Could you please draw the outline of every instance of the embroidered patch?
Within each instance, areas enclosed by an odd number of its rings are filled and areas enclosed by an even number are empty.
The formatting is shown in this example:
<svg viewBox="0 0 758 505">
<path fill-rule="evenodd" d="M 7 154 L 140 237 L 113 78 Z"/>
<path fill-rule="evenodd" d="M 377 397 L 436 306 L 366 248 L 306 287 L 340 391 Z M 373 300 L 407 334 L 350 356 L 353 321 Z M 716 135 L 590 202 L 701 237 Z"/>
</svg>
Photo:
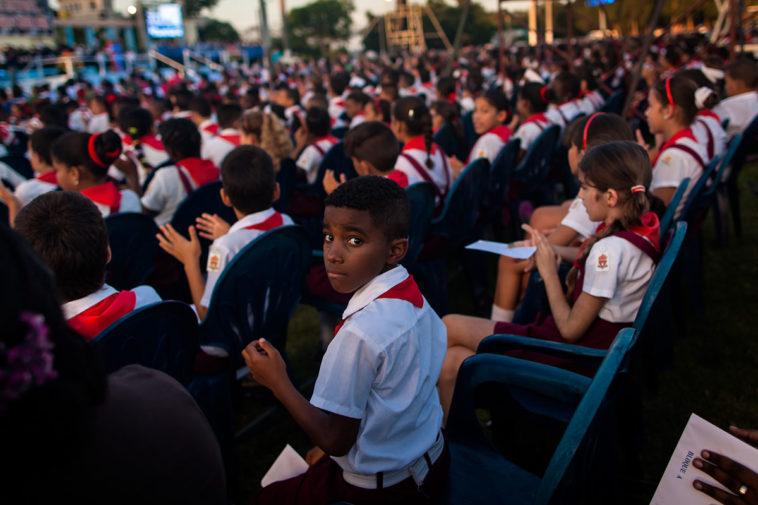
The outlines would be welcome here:
<svg viewBox="0 0 758 505">
<path fill-rule="evenodd" d="M 480 149 L 477 154 L 476 158 L 486 158 L 487 156 L 487 151 L 484 149 Z"/>
<path fill-rule="evenodd" d="M 597 266 L 596 264 L 596 270 L 600 272 L 607 271 L 609 268 L 609 261 L 607 253 L 603 252 L 598 256 Z"/>
<path fill-rule="evenodd" d="M 211 254 L 208 259 L 207 270 L 210 271 L 215 271 L 219 270 L 220 266 L 220 255 L 218 254 Z"/>
<path fill-rule="evenodd" d="M 574 200 L 570 206 L 570 209 L 573 210 L 577 209 L 582 203 L 582 201 L 577 199 L 575 200 Z"/>
<path fill-rule="evenodd" d="M 671 160 L 671 155 L 666 155 L 663 160 L 664 163 L 668 164 Z"/>
</svg>

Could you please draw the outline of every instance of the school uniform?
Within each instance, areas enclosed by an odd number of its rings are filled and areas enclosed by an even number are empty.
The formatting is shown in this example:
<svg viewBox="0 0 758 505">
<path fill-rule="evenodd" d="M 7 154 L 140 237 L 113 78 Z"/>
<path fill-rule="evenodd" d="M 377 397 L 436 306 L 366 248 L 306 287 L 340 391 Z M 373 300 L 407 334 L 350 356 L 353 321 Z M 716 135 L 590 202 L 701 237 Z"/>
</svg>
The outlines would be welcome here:
<svg viewBox="0 0 758 505">
<path fill-rule="evenodd" d="M 76 131 L 86 132 L 88 124 L 92 116 L 92 113 L 86 105 L 82 105 L 77 109 L 72 112 L 69 117 L 68 124 L 69 128 Z"/>
<path fill-rule="evenodd" d="M 45 193 L 55 190 L 58 186 L 56 170 L 39 175 L 32 179 L 27 180 L 15 187 L 14 196 L 18 199 L 22 206 L 26 205 L 37 197 Z"/>
<path fill-rule="evenodd" d="M 729 123 L 726 129 L 729 139 L 743 132 L 754 118 L 758 115 L 758 92 L 751 91 L 725 98 L 713 108 L 713 112 L 718 115 L 722 121 L 728 119 Z"/>
<path fill-rule="evenodd" d="M 547 118 L 544 113 L 539 113 L 531 116 L 521 123 L 512 137 L 520 139 L 520 149 L 524 151 L 528 151 L 529 147 L 534 143 L 539 136 L 546 128 L 550 126 L 550 122 Z"/>
<path fill-rule="evenodd" d="M 691 126 L 694 135 L 701 146 L 705 146 L 707 155 L 706 162 L 710 163 L 716 156 L 721 156 L 725 153 L 727 145 L 727 136 L 726 132 L 721 125 L 721 120 L 713 111 L 705 109 L 698 112 L 696 117 Z"/>
<path fill-rule="evenodd" d="M 226 234 L 214 240 L 209 250 L 207 266 L 207 276 L 205 288 L 200 304 L 205 307 L 209 306 L 214 288 L 222 272 L 237 253 L 252 241 L 264 233 L 284 225 L 293 224 L 292 220 L 288 215 L 277 212 L 272 208 L 244 216 L 232 225 Z"/>
<path fill-rule="evenodd" d="M 328 111 L 331 118 L 332 128 L 337 128 L 346 126 L 346 124 L 342 117 L 345 112 L 345 108 L 344 107 L 345 101 L 343 97 L 333 97 L 329 99 Z"/>
<path fill-rule="evenodd" d="M 501 125 L 490 130 L 479 137 L 472 148 L 467 159 L 467 164 L 476 159 L 481 158 L 487 158 L 492 164 L 497 155 L 510 139 L 511 131 L 507 126 Z"/>
<path fill-rule="evenodd" d="M 216 122 L 209 118 L 201 122 L 198 128 L 203 138 L 209 137 L 213 137 L 219 133 L 219 126 Z"/>
<path fill-rule="evenodd" d="M 653 275 L 660 256 L 659 221 L 655 213 L 649 212 L 641 216 L 642 225 L 605 237 L 594 244 L 583 264 L 575 264 L 579 270 L 572 298 L 574 304 L 582 292 L 606 300 L 595 319 L 583 336 L 576 344 L 592 348 L 607 349 L 621 329 L 632 325 Z M 540 313 L 535 322 L 525 325 L 501 322 L 495 324 L 494 333 L 513 334 L 565 343 L 552 316 Z M 583 373 L 593 373 L 569 360 L 549 356 L 530 351 L 511 351 L 508 355 L 571 369 Z M 594 233 L 600 233 L 605 227 L 603 222 Z"/>
<path fill-rule="evenodd" d="M 199 187 L 219 179 L 219 171 L 216 165 L 209 160 L 197 158 L 187 158 L 173 165 L 159 169 L 154 175 L 142 197 L 141 202 L 145 208 L 158 214 L 154 219 L 157 225 L 162 225 L 168 223 L 181 202 L 193 191 Z"/>
<path fill-rule="evenodd" d="M 552 108 L 545 113 L 546 118 L 553 124 L 556 124 L 562 128 L 565 128 L 575 117 L 583 112 L 578 105 L 578 100 L 574 99 Z"/>
<path fill-rule="evenodd" d="M 17 172 L 9 165 L 5 163 L 0 161 L 0 179 L 1 179 L 7 182 L 14 188 L 15 188 L 27 180 L 24 176 Z"/>
<path fill-rule="evenodd" d="M 315 181 L 317 176 L 319 166 L 324 156 L 328 150 L 338 142 L 338 139 L 332 135 L 327 135 L 316 140 L 311 144 L 307 146 L 303 150 L 298 157 L 295 165 L 305 173 L 307 182 L 312 185 Z"/>
<path fill-rule="evenodd" d="M 603 106 L 605 101 L 602 95 L 597 91 L 592 91 L 585 94 L 578 100 L 577 104 L 581 112 L 587 115 L 591 115 L 599 111 Z"/>
<path fill-rule="evenodd" d="M 685 178 L 689 177 L 690 181 L 675 213 L 675 217 L 679 216 L 693 187 L 705 169 L 707 156 L 705 149 L 697 140 L 690 127 L 681 130 L 664 143 L 653 163 L 651 190 L 668 187 L 677 188 Z"/>
<path fill-rule="evenodd" d="M 118 291 L 105 283 L 100 289 L 82 298 L 64 303 L 62 309 L 69 326 L 81 334 L 88 340 L 96 336 L 115 321 L 139 308 L 161 301 L 160 297 L 151 286 L 139 286 L 129 291 Z"/>
<path fill-rule="evenodd" d="M 104 132 L 108 130 L 110 126 L 110 120 L 107 112 L 97 114 L 93 114 L 89 120 L 87 126 L 87 133 L 94 134 L 99 134 Z"/>
<path fill-rule="evenodd" d="M 216 136 L 207 138 L 202 140 L 201 151 L 201 158 L 211 160 L 219 168 L 223 160 L 228 153 L 240 144 L 240 135 L 239 130 L 233 129 L 222 129 Z"/>
<path fill-rule="evenodd" d="M 436 386 L 446 351 L 446 328 L 424 298 L 414 280 L 402 266 L 396 266 L 373 279 L 354 293 L 349 302 L 335 336 L 325 352 L 310 401 L 314 406 L 334 414 L 362 420 L 355 443 L 344 457 L 325 457 L 302 475 L 266 486 L 257 497 L 257 503 L 327 503 L 345 500 L 363 503 L 360 497 L 379 499 L 394 489 L 408 487 L 410 493 L 418 493 L 418 487 L 434 474 L 446 474 L 447 448 L 441 433 L 442 413 Z M 413 503 L 410 494 L 402 501 L 384 501 L 388 503 Z M 440 489 L 430 489 L 430 494 L 435 495 Z M 377 475 L 381 472 L 381 489 Z"/>
<path fill-rule="evenodd" d="M 104 217 L 119 213 L 130 212 L 142 212 L 140 200 L 136 193 L 128 189 L 120 190 L 117 187 L 111 180 L 100 185 L 85 189 L 80 191 L 80 193 L 90 199 L 95 205 Z"/>
<path fill-rule="evenodd" d="M 303 120 L 304 122 L 304 112 L 305 112 L 301 106 L 296 104 L 292 106 L 288 107 L 284 110 L 284 114 L 287 127 L 290 132 L 294 132 L 300 125 Z"/>
<path fill-rule="evenodd" d="M 601 222 L 599 222 L 590 220 L 585 206 L 581 198 L 575 198 L 572 202 L 565 217 L 563 219 L 560 224 L 574 230 L 584 239 L 591 237 Z"/>
<path fill-rule="evenodd" d="M 351 129 L 362 123 L 366 121 L 365 117 L 365 113 L 366 112 L 362 111 L 355 116 L 350 120 L 349 129 Z"/>
<path fill-rule="evenodd" d="M 405 174 L 408 183 L 403 187 L 419 182 L 428 182 L 433 184 L 435 190 L 437 205 L 441 205 L 451 186 L 453 177 L 447 156 L 441 148 L 434 143 L 431 144 L 430 150 L 427 154 L 424 136 L 417 136 L 406 142 L 396 162 L 394 169 Z M 428 158 L 432 160 L 433 168 L 427 168 L 426 163 Z"/>
<path fill-rule="evenodd" d="M 138 139 L 134 139 L 130 136 L 126 135 L 122 138 L 123 146 L 123 154 L 133 154 L 132 158 L 137 165 L 139 183 L 143 184 L 149 173 L 156 167 L 166 162 L 169 157 L 161 140 L 155 135 L 149 134 L 143 136 Z"/>
</svg>

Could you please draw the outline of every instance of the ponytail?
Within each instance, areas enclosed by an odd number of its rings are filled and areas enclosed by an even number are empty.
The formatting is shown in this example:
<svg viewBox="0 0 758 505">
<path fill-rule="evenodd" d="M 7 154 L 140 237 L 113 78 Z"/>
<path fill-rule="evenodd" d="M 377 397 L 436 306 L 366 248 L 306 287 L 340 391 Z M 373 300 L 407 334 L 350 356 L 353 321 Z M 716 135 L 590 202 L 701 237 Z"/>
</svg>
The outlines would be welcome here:
<svg viewBox="0 0 758 505">
<path fill-rule="evenodd" d="M 82 132 L 69 132 L 59 137 L 51 146 L 51 152 L 52 158 L 59 161 L 68 167 L 76 166 L 83 167 L 98 179 L 105 177 L 111 164 L 117 160 L 122 151 L 122 143 L 120 137 L 110 129 L 101 134 L 90 135 Z"/>
</svg>

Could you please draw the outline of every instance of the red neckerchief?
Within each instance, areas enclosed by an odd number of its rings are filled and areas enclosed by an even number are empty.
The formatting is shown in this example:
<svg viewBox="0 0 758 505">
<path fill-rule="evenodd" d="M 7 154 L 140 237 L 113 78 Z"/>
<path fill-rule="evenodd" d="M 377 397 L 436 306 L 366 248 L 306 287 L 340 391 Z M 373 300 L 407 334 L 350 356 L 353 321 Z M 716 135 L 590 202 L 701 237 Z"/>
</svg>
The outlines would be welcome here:
<svg viewBox="0 0 758 505">
<path fill-rule="evenodd" d="M 492 129 L 487 132 L 498 136 L 504 143 L 508 142 L 511 132 L 509 127 L 505 125 L 501 125 Z"/>
<path fill-rule="evenodd" d="M 263 221 L 259 223 L 253 224 L 243 228 L 249 230 L 269 231 L 274 229 L 283 225 L 283 217 L 280 213 L 275 211 L 270 217 Z"/>
<path fill-rule="evenodd" d="M 219 137 L 236 146 L 240 145 L 240 134 L 238 133 L 236 134 L 222 134 L 218 135 Z"/>
<path fill-rule="evenodd" d="M 191 176 L 197 187 L 199 187 L 216 180 L 219 178 L 219 169 L 215 166 L 211 160 L 196 158 L 186 158 L 176 163 L 177 166 L 185 169 Z"/>
<path fill-rule="evenodd" d="M 136 294 L 131 291 L 122 291 L 111 295 L 77 315 L 68 320 L 69 326 L 87 339 L 93 338 L 111 324 L 127 314 L 133 311 L 136 304 Z"/>
<path fill-rule="evenodd" d="M 121 193 L 112 181 L 109 181 L 103 184 L 79 191 L 80 193 L 94 202 L 109 207 L 112 214 L 118 211 L 122 197 Z"/>
<path fill-rule="evenodd" d="M 426 148 L 425 137 L 421 135 L 412 138 L 405 143 L 401 152 L 405 152 L 412 149 L 417 149 L 426 152 Z M 430 154 L 436 154 L 437 148 L 436 143 L 432 142 L 430 150 Z"/>
<path fill-rule="evenodd" d="M 123 144 L 130 146 L 139 143 L 150 147 L 157 150 L 165 151 L 165 148 L 160 139 L 159 139 L 154 135 L 148 134 L 143 136 L 138 139 L 133 139 L 130 135 L 126 135 L 122 138 Z"/>
<path fill-rule="evenodd" d="M 215 123 L 210 123 L 203 127 L 203 131 L 207 132 L 214 136 L 218 134 L 219 130 L 219 125 Z"/>
<path fill-rule="evenodd" d="M 630 231 L 645 238 L 660 253 L 660 225 L 659 220 L 656 214 L 652 212 L 647 212 L 640 217 L 641 225 L 634 225 L 630 227 L 628 231 Z M 608 226 L 603 222 L 598 225 L 595 233 L 596 235 L 602 231 Z"/>
<path fill-rule="evenodd" d="M 424 303 L 423 296 L 413 278 L 410 274 L 408 278 L 394 286 L 384 293 L 375 298 L 378 299 L 397 299 L 409 302 L 419 309 L 423 307 Z M 335 327 L 335 335 L 337 334 L 345 322 L 350 316 L 346 317 Z"/>
<path fill-rule="evenodd" d="M 670 139 L 666 141 L 660 149 L 658 153 L 653 161 L 652 166 L 655 167 L 656 163 L 663 152 L 668 148 L 675 144 L 679 139 L 684 138 L 688 138 L 696 142 L 697 142 L 692 131 L 690 127 L 687 127 L 680 130 L 673 135 Z"/>
<path fill-rule="evenodd" d="M 315 140 L 313 144 L 318 143 L 322 141 L 327 141 L 332 145 L 336 144 L 339 140 L 334 136 L 330 134 L 327 135 L 322 137 Z"/>
<path fill-rule="evenodd" d="M 700 110 L 697 114 L 698 117 L 709 117 L 713 118 L 719 122 L 720 124 L 721 120 L 720 117 L 710 109 L 702 109 L 704 110 Z"/>
<path fill-rule="evenodd" d="M 400 187 L 405 188 L 409 187 L 409 182 L 408 178 L 406 174 L 399 170 L 394 170 L 394 169 L 388 173 L 385 177 L 397 183 Z"/>
<path fill-rule="evenodd" d="M 47 183 L 57 185 L 57 174 L 55 170 L 41 174 L 36 177 L 37 180 Z"/>
<path fill-rule="evenodd" d="M 523 125 L 534 122 L 539 122 L 548 123 L 549 125 L 549 121 L 547 118 L 544 114 L 545 113 L 536 113 L 538 114 L 534 114 L 524 121 L 522 124 Z"/>
</svg>

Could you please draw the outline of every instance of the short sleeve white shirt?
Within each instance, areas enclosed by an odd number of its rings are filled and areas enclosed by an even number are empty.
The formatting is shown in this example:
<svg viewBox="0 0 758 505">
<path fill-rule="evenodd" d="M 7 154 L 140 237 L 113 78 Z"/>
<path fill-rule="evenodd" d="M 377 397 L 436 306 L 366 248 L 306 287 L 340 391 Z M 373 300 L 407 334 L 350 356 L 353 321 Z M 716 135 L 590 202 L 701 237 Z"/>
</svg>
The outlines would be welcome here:
<svg viewBox="0 0 758 505">
<path fill-rule="evenodd" d="M 87 132 L 91 134 L 97 134 L 102 133 L 109 129 L 110 123 L 109 117 L 107 112 L 103 112 L 105 113 L 96 114 L 92 116 L 88 123 Z"/>
<path fill-rule="evenodd" d="M 691 128 L 699 144 L 705 147 L 706 154 L 708 154 L 709 146 L 712 151 L 712 156 L 707 156 L 706 161 L 711 162 L 715 157 L 722 156 L 726 150 L 727 139 L 727 135 L 719 120 L 711 116 L 703 115 L 698 115 L 692 125 Z"/>
<path fill-rule="evenodd" d="M 592 236 L 600 223 L 598 222 L 591 221 L 581 198 L 576 198 L 569 207 L 568 213 L 561 222 L 560 224 L 568 227 L 576 231 L 581 237 L 588 238 Z"/>
<path fill-rule="evenodd" d="M 635 319 L 642 300 L 655 270 L 655 265 L 652 259 L 639 248 L 624 238 L 613 236 L 609 236 L 595 243 L 586 259 L 583 291 L 593 296 L 608 299 L 597 316 L 604 320 L 617 323 L 631 323 Z"/>
<path fill-rule="evenodd" d="M 224 158 L 230 151 L 234 149 L 235 145 L 219 136 L 213 136 L 211 137 L 203 138 L 201 145 L 201 159 L 209 159 L 213 162 L 215 166 L 220 167 Z"/>
<path fill-rule="evenodd" d="M 487 158 L 492 163 L 493 163 L 498 153 L 506 144 L 502 138 L 496 134 L 488 132 L 478 138 L 471 150 L 469 155 L 468 162 L 481 158 Z"/>
<path fill-rule="evenodd" d="M 556 124 L 563 128 L 567 126 L 571 122 L 574 117 L 583 112 L 580 108 L 577 100 L 573 100 L 550 109 L 544 114 L 552 124 Z"/>
<path fill-rule="evenodd" d="M 675 147 L 671 147 L 661 152 L 653 168 L 651 187 L 652 191 L 659 188 L 677 188 L 685 178 L 690 178 L 689 183 L 675 213 L 675 217 L 679 216 L 692 189 L 703 172 L 703 167 L 691 154 Z M 680 138 L 674 143 L 686 146 L 698 153 L 703 161 L 707 160 L 707 155 L 703 146 L 696 141 L 689 138 Z"/>
<path fill-rule="evenodd" d="M 729 119 L 726 131 L 730 139 L 744 131 L 750 123 L 758 114 L 758 92 L 752 91 L 725 98 L 713 108 L 713 112 L 717 114 L 722 120 Z"/>
<path fill-rule="evenodd" d="M 314 144 L 319 147 L 310 144 L 303 150 L 298 157 L 295 165 L 304 172 L 308 183 L 312 184 L 314 183 L 318 172 L 318 168 L 325 154 L 334 144 L 334 140 L 327 138 L 317 140 Z"/>
<path fill-rule="evenodd" d="M 146 209 L 159 213 L 153 218 L 158 226 L 169 223 L 181 202 L 187 197 L 187 192 L 178 174 L 179 167 L 172 165 L 158 170 L 149 184 L 141 199 L 142 204 Z M 185 171 L 186 177 L 193 189 L 197 188 L 194 181 L 188 172 Z"/>
<path fill-rule="evenodd" d="M 57 184 L 46 182 L 36 178 L 33 178 L 23 182 L 16 187 L 13 195 L 19 200 L 22 205 L 26 205 L 37 197 L 43 194 L 54 190 L 57 186 Z"/>
<path fill-rule="evenodd" d="M 526 151 L 527 151 L 540 135 L 550 124 L 545 117 L 545 119 L 534 119 L 523 122 L 518 128 L 512 138 L 516 138 L 520 139 L 520 149 Z"/>
<path fill-rule="evenodd" d="M 27 180 L 26 178 L 17 172 L 4 162 L 0 162 L 0 179 L 6 180 L 8 182 L 15 188 Z"/>
<path fill-rule="evenodd" d="M 332 458 L 346 471 L 365 475 L 402 469 L 423 455 L 434 444 L 442 423 L 442 412 L 436 388 L 446 350 L 446 328 L 425 299 L 421 309 L 406 300 L 379 297 L 409 277 L 403 266 L 397 266 L 374 279 L 354 293 L 343 315 L 346 319 L 324 355 L 311 400 L 314 406 L 333 413 L 361 420 L 356 442 L 346 456 Z"/>
<path fill-rule="evenodd" d="M 398 157 L 394 168 L 407 176 L 409 185 L 419 182 L 426 182 L 418 170 L 404 155 L 412 157 L 429 176 L 442 195 L 446 195 L 449 190 L 453 180 L 452 173 L 447 157 L 443 150 L 434 144 L 430 154 L 428 155 L 425 149 L 414 148 L 410 145 L 413 140 L 407 143 L 402 152 Z M 428 156 L 431 160 L 433 165 L 432 168 L 427 168 L 426 164 Z"/>
</svg>

